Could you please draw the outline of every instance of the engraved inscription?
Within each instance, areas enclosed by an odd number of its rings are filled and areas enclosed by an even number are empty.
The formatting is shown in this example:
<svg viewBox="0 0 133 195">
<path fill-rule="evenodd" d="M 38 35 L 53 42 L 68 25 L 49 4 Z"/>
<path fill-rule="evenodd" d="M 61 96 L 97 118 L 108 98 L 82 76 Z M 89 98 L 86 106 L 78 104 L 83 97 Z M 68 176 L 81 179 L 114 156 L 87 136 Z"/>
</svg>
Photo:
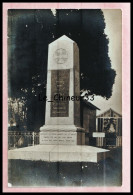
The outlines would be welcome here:
<svg viewBox="0 0 133 195">
<path fill-rule="evenodd" d="M 66 70 L 52 70 L 51 73 L 51 100 L 54 102 L 51 102 L 51 117 L 68 117 L 69 115 L 69 101 L 67 100 L 63 100 L 61 97 L 68 96 L 69 96 L 69 90 L 70 70 L 68 69 Z M 60 100 L 58 97 L 60 96 Z"/>
<path fill-rule="evenodd" d="M 73 144 L 71 145 L 76 144 L 76 132 L 62 132 L 58 133 L 60 132 L 53 133 L 53 131 L 51 135 L 51 132 L 45 132 L 45 135 L 42 135 L 41 138 L 41 142 L 43 142 L 45 144 L 66 144 L 64 143 Z"/>
</svg>

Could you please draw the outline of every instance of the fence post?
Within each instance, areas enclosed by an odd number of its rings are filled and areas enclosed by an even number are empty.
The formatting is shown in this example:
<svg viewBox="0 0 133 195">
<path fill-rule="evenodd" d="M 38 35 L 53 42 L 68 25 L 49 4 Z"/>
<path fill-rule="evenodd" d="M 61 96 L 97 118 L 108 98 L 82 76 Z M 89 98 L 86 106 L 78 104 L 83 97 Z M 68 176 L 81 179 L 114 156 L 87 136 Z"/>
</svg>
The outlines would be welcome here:
<svg viewBox="0 0 133 195">
<path fill-rule="evenodd" d="M 13 131 L 14 139 L 14 149 L 16 145 L 15 143 L 16 139 L 15 141 L 15 133 Z"/>
<path fill-rule="evenodd" d="M 33 140 L 32 144 L 34 147 L 34 132 L 32 132 L 33 136 Z"/>
<path fill-rule="evenodd" d="M 40 142 L 40 131 L 38 134 L 38 145 Z"/>
</svg>

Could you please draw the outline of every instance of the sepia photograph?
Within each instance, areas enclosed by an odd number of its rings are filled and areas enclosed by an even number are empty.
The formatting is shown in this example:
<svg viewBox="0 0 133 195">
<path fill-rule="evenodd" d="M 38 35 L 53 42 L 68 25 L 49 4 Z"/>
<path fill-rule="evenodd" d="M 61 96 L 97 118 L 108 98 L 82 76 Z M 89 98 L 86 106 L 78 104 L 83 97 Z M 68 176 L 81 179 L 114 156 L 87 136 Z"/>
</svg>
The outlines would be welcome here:
<svg viewBox="0 0 133 195">
<path fill-rule="evenodd" d="M 7 99 L 8 103 L 7 108 L 7 152 L 7 180 L 9 188 L 46 187 L 75 187 L 93 187 L 91 188 L 99 187 L 103 189 L 109 187 L 122 187 L 124 179 L 123 176 L 123 136 L 125 129 L 123 126 L 123 94 L 122 69 L 123 71 L 122 56 L 122 17 L 123 11 L 119 8 L 83 8 L 57 7 L 53 8 L 33 6 L 29 8 L 18 6 L 18 8 L 8 6 L 7 15 Z"/>
</svg>

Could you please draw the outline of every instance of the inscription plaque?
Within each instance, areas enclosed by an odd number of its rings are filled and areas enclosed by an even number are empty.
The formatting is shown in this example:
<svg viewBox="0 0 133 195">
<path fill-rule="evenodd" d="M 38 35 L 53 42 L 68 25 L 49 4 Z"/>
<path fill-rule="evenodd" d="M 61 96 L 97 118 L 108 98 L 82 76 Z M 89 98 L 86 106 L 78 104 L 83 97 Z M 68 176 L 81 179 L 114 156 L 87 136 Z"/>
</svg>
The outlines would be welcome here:
<svg viewBox="0 0 133 195">
<path fill-rule="evenodd" d="M 65 97 L 69 96 L 69 86 L 70 74 L 70 70 L 68 69 L 64 70 L 52 70 L 51 73 L 51 81 L 52 85 L 51 86 L 51 100 L 54 102 L 51 102 L 51 117 L 68 117 L 69 115 L 69 99 L 67 100 L 65 100 Z"/>
<path fill-rule="evenodd" d="M 57 132 L 53 132 L 49 131 L 51 132 L 46 131 L 44 135 L 42 135 L 41 140 L 43 142 L 46 144 L 69 144 L 71 145 L 76 144 L 76 139 L 77 141 L 76 136 L 76 132 L 59 132 L 55 131 Z"/>
</svg>

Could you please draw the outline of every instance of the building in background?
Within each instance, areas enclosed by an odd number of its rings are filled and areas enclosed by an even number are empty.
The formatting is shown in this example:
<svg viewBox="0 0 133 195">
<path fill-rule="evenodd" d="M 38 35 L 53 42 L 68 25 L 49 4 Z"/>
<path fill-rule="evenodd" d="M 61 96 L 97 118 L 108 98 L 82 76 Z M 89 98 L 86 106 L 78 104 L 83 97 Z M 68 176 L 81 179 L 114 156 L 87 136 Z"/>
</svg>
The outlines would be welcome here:
<svg viewBox="0 0 133 195">
<path fill-rule="evenodd" d="M 96 117 L 97 131 L 98 132 L 106 133 L 105 134 L 105 138 L 103 138 L 103 145 L 106 147 L 117 147 L 122 146 L 122 115 L 118 113 L 112 109 L 110 107 L 110 109 L 101 114 Z"/>
<path fill-rule="evenodd" d="M 81 125 L 85 130 L 85 144 L 87 145 L 91 145 L 95 146 L 96 144 L 96 139 L 92 139 L 93 132 L 97 131 L 96 130 L 96 111 L 100 109 L 91 103 L 86 100 L 84 100 L 80 102 L 80 113 Z"/>
</svg>

